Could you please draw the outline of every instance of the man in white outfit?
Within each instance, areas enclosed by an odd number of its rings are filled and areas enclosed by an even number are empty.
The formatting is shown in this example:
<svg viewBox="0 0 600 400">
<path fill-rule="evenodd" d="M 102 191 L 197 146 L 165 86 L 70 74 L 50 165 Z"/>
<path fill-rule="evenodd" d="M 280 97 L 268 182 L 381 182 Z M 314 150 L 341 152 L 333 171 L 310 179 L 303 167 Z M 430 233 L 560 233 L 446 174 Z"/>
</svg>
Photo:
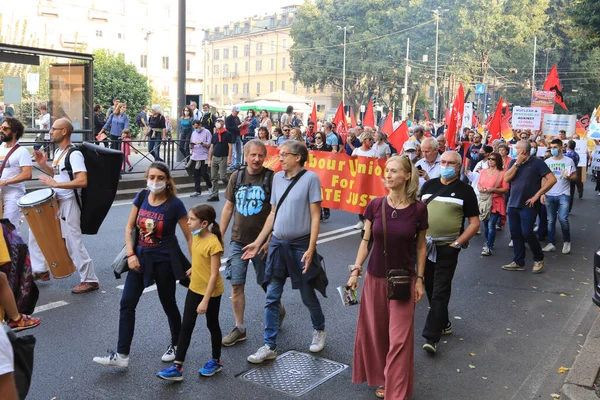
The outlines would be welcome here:
<svg viewBox="0 0 600 400">
<path fill-rule="evenodd" d="M 3 208 L 3 218 L 8 219 L 17 229 L 21 222 L 21 212 L 16 202 L 25 194 L 25 186 L 23 182 L 31 179 L 32 173 L 32 163 L 30 153 L 25 147 L 21 147 L 18 143 L 24 132 L 24 126 L 20 121 L 13 117 L 7 117 L 2 122 L 0 136 L 3 142 L 0 146 L 0 189 L 2 194 Z"/>
<path fill-rule="evenodd" d="M 73 126 L 68 119 L 57 119 L 51 129 L 51 140 L 57 146 L 52 167 L 47 165 L 47 158 L 45 154 L 39 151 L 34 152 L 35 160 L 45 174 L 38 179 L 44 184 L 54 189 L 59 205 L 58 215 L 61 224 L 62 236 L 66 241 L 66 245 L 69 255 L 80 274 L 81 283 L 73 288 L 72 292 L 76 294 L 90 292 L 99 288 L 98 279 L 94 271 L 93 263 L 82 241 L 82 234 L 80 224 L 81 211 L 75 196 L 75 191 L 87 186 L 87 172 L 83 156 L 80 151 L 74 151 L 69 155 L 74 179 L 71 180 L 65 166 L 66 158 L 72 144 L 71 137 Z M 37 279 L 49 280 L 48 266 L 36 240 L 43 240 L 43 238 L 35 238 L 30 231 L 29 240 L 29 246 L 32 268 Z"/>
</svg>

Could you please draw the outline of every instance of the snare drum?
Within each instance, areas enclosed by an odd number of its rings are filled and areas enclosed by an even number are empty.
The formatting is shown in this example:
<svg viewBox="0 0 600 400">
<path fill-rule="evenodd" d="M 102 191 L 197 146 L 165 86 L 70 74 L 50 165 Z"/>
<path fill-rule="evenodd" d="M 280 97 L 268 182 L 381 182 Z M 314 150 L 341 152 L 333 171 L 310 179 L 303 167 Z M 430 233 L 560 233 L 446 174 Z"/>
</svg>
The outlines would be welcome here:
<svg viewBox="0 0 600 400">
<path fill-rule="evenodd" d="M 62 236 L 61 231 L 60 221 L 57 217 L 58 209 L 58 203 L 56 199 L 54 190 L 50 188 L 46 188 L 31 192 L 21 197 L 17 203 L 21 210 L 50 268 L 49 268 L 54 278 L 64 278 L 70 276 L 76 269 L 68 253 L 65 242 Z"/>
</svg>

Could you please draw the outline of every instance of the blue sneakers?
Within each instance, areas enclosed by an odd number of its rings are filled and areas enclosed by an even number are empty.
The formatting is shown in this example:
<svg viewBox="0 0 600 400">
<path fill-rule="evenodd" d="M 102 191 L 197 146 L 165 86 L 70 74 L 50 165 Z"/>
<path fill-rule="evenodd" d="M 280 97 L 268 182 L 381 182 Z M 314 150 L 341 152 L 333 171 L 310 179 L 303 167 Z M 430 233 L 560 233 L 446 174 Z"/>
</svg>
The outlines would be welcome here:
<svg viewBox="0 0 600 400">
<path fill-rule="evenodd" d="M 208 377 L 212 376 L 218 372 L 222 371 L 222 364 L 220 364 L 217 360 L 213 359 L 212 359 L 203 366 L 198 372 L 200 375 Z"/>
<path fill-rule="evenodd" d="M 182 371 L 175 366 L 174 365 L 172 366 L 164 369 L 158 372 L 157 375 L 159 378 L 170 381 L 181 381 L 183 380 Z"/>
</svg>

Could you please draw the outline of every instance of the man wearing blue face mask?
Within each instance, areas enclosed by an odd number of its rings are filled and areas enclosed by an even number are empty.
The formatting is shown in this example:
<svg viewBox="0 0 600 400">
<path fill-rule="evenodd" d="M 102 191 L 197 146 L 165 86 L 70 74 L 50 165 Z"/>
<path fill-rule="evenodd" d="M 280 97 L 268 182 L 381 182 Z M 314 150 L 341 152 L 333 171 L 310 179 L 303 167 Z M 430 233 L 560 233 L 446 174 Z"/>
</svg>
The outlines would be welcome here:
<svg viewBox="0 0 600 400">
<path fill-rule="evenodd" d="M 512 241 L 514 248 L 514 261 L 501 267 L 505 270 L 512 271 L 525 271 L 525 257 L 526 253 L 525 242 L 527 242 L 533 253 L 534 260 L 533 273 L 542 273 L 545 261 L 541 246 L 533 230 L 540 206 L 540 199 L 557 181 L 554 175 L 544 161 L 531 155 L 531 142 L 522 140 L 516 144 L 517 152 L 517 158 L 509 163 L 509 168 L 505 175 L 504 180 L 511 183 L 511 189 L 508 204 L 508 216 Z"/>
<path fill-rule="evenodd" d="M 439 165 L 440 177 L 431 179 L 424 183 L 420 192 L 422 201 L 427 204 L 429 229 L 427 231 L 427 258 L 424 279 L 426 293 L 430 304 L 430 308 L 422 335 L 427 341 L 422 348 L 433 355 L 437 352 L 437 344 L 443 334 L 449 334 L 453 331 L 448 316 L 448 306 L 451 294 L 451 284 L 457 264 L 460 249 L 467 246 L 468 242 L 476 233 L 480 225 L 478 202 L 473 188 L 459 179 L 459 174 L 462 163 L 462 158 L 456 151 L 446 151 L 440 157 Z M 464 221 L 466 217 L 470 223 L 464 229 Z"/>
</svg>

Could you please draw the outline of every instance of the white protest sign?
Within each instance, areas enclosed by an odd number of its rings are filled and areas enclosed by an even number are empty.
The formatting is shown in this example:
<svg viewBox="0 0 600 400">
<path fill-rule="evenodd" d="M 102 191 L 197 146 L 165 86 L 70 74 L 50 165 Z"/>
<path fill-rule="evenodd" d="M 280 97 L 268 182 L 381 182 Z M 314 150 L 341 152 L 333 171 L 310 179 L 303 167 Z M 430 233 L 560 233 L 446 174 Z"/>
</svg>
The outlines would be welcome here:
<svg viewBox="0 0 600 400">
<path fill-rule="evenodd" d="M 547 136 L 557 136 L 560 130 L 566 131 L 567 137 L 571 137 L 576 133 L 576 129 L 577 115 L 552 114 L 543 114 L 542 133 Z"/>
<path fill-rule="evenodd" d="M 472 125 L 473 109 L 473 104 L 471 103 L 465 103 L 464 106 L 462 125 L 461 133 L 463 128 L 469 127 L 469 129 Z"/>
<path fill-rule="evenodd" d="M 588 128 L 588 133 L 587 135 L 588 139 L 593 139 L 600 140 L 600 123 L 596 122 L 590 123 L 590 124 Z"/>
<path fill-rule="evenodd" d="M 576 146 L 575 150 L 578 154 L 580 158 L 580 160 L 577 166 L 578 167 L 583 167 L 587 166 L 587 140 L 575 140 Z"/>
<path fill-rule="evenodd" d="M 37 73 L 27 73 L 27 91 L 31 94 L 37 94 L 39 91 L 39 74 Z"/>
<path fill-rule="evenodd" d="M 539 157 L 543 158 L 545 155 L 546 151 L 548 148 L 546 147 L 538 146 L 537 151 L 537 157 Z"/>
<path fill-rule="evenodd" d="M 512 125 L 513 129 L 522 129 L 539 130 L 540 128 L 542 117 L 542 108 L 538 107 L 520 107 L 516 106 L 513 108 L 512 121 Z"/>
<path fill-rule="evenodd" d="M 593 151 L 592 154 L 591 165 L 591 169 L 594 170 L 599 171 L 600 169 L 600 146 L 596 146 Z"/>
</svg>

